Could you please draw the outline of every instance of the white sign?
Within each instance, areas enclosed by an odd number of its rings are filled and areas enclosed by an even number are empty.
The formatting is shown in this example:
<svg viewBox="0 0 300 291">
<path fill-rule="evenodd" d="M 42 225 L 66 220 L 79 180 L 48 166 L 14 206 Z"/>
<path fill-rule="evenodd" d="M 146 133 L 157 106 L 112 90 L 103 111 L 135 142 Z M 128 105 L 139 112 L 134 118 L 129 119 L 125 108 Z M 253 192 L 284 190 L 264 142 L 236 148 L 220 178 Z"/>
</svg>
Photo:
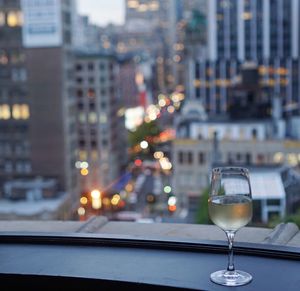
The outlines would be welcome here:
<svg viewBox="0 0 300 291">
<path fill-rule="evenodd" d="M 21 0 L 21 6 L 23 13 L 23 18 L 24 20 L 22 32 L 23 38 L 23 46 L 27 48 L 46 47 L 54 47 L 62 45 L 62 27 L 61 20 L 62 22 L 61 11 L 61 0 Z"/>
<path fill-rule="evenodd" d="M 143 123 L 144 113 L 144 108 L 142 107 L 137 107 L 133 108 L 130 108 L 125 111 L 125 125 L 126 129 L 133 130 L 134 130 L 140 125 Z"/>
</svg>

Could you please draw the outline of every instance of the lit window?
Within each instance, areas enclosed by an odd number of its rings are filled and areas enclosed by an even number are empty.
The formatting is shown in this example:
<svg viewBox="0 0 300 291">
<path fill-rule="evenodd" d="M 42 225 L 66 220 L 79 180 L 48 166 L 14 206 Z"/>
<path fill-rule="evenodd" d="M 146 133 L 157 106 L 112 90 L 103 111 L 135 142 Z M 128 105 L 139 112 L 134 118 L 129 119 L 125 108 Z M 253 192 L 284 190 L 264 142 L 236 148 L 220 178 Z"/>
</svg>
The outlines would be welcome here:
<svg viewBox="0 0 300 291">
<path fill-rule="evenodd" d="M 1 105 L 0 106 L 0 119 L 4 119 L 6 120 L 10 118 L 11 116 L 10 108 L 9 105 L 5 104 Z"/>
<path fill-rule="evenodd" d="M 16 11 L 12 11 L 7 14 L 7 22 L 8 26 L 12 27 L 21 26 L 22 24 L 22 14 L 20 12 Z"/>
<path fill-rule="evenodd" d="M 90 112 L 89 115 L 89 123 L 93 123 L 93 124 L 97 122 L 97 114 L 94 112 Z"/>
<path fill-rule="evenodd" d="M 157 1 L 153 1 L 149 3 L 149 9 L 153 11 L 157 11 L 159 8 L 159 2 Z"/>
<path fill-rule="evenodd" d="M 140 12 L 146 12 L 148 10 L 148 6 L 145 4 L 140 4 L 138 8 L 136 9 Z"/>
<path fill-rule="evenodd" d="M 250 20 L 252 17 L 252 13 L 250 12 L 244 12 L 242 15 L 242 19 L 246 20 Z"/>
<path fill-rule="evenodd" d="M 86 118 L 85 113 L 80 113 L 79 116 L 79 122 L 81 123 L 85 123 L 86 122 Z"/>
<path fill-rule="evenodd" d="M 103 124 L 103 123 L 107 123 L 107 115 L 105 114 L 101 114 L 99 118 L 99 122 Z"/>
<path fill-rule="evenodd" d="M 20 108 L 21 106 L 17 104 L 14 104 L 12 108 L 12 115 L 14 119 L 20 119 L 21 117 L 21 108 Z"/>
<path fill-rule="evenodd" d="M 82 160 L 86 160 L 87 158 L 87 152 L 84 150 L 80 150 L 79 153 L 79 159 Z"/>
<path fill-rule="evenodd" d="M 98 159 L 98 152 L 96 150 L 92 150 L 91 153 L 91 158 L 93 161 L 97 161 Z"/>
<path fill-rule="evenodd" d="M 139 7 L 139 5 L 138 1 L 134 0 L 129 0 L 127 4 L 128 8 L 132 8 L 135 9 Z"/>
<path fill-rule="evenodd" d="M 5 14 L 2 12 L 0 12 L 0 26 L 4 26 L 5 24 Z"/>
<path fill-rule="evenodd" d="M 21 118 L 24 119 L 28 119 L 30 116 L 29 106 L 27 104 L 23 104 L 21 105 L 20 106 L 21 114 Z"/>
</svg>

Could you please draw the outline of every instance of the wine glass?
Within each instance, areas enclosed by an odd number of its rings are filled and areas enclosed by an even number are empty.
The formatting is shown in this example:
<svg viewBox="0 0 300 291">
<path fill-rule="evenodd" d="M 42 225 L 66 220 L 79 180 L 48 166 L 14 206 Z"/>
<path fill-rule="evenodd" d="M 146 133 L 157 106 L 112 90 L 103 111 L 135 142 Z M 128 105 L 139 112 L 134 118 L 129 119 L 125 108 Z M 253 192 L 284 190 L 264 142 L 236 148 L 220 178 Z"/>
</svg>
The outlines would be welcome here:
<svg viewBox="0 0 300 291">
<path fill-rule="evenodd" d="M 247 284 L 252 280 L 252 276 L 246 272 L 234 269 L 233 244 L 235 233 L 241 228 L 250 222 L 252 215 L 252 203 L 251 190 L 249 178 L 249 173 L 246 168 L 236 167 L 219 167 L 212 170 L 210 195 L 208 202 L 209 215 L 214 224 L 220 227 L 226 233 L 229 245 L 228 264 L 227 269 L 214 272 L 209 276 L 214 283 L 227 286 L 238 286 Z"/>
</svg>

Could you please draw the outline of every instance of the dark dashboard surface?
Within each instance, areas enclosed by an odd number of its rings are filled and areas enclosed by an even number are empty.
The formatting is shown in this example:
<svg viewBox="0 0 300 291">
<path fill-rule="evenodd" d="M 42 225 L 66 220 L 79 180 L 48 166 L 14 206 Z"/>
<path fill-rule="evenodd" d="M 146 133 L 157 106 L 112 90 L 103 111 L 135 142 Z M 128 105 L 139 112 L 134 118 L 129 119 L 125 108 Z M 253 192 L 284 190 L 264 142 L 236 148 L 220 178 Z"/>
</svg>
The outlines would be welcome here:
<svg viewBox="0 0 300 291">
<path fill-rule="evenodd" d="M 71 288 L 81 290 L 149 290 L 225 290 L 229 288 L 216 285 L 210 281 L 209 276 L 211 272 L 225 268 L 227 261 L 227 247 L 225 242 L 208 242 L 165 240 L 144 240 L 126 237 L 114 237 L 86 235 L 74 235 L 60 236 L 46 235 L 8 234 L 0 234 L 0 285 L 11 288 L 15 287 L 27 290 L 41 290 Z M 235 263 L 237 268 L 250 272 L 253 276 L 253 281 L 247 286 L 230 288 L 234 290 L 299 290 L 300 282 L 300 250 L 296 248 L 274 247 L 240 243 L 236 245 Z"/>
</svg>

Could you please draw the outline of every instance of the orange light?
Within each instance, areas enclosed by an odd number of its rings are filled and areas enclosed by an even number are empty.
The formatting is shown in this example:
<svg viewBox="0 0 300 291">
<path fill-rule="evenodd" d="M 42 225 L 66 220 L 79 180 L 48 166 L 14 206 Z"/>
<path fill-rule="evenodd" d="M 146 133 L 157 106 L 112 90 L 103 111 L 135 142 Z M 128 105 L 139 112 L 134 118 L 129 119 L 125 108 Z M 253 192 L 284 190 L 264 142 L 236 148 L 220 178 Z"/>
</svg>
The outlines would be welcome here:
<svg viewBox="0 0 300 291">
<path fill-rule="evenodd" d="M 84 168 L 82 168 L 80 172 L 81 174 L 81 175 L 85 176 L 88 175 L 89 172 L 88 169 Z"/>
<path fill-rule="evenodd" d="M 80 199 L 80 203 L 84 205 L 87 204 L 88 200 L 86 197 L 81 197 Z"/>
<path fill-rule="evenodd" d="M 170 205 L 168 208 L 170 212 L 175 212 L 177 207 L 175 206 L 177 205 Z"/>
</svg>

